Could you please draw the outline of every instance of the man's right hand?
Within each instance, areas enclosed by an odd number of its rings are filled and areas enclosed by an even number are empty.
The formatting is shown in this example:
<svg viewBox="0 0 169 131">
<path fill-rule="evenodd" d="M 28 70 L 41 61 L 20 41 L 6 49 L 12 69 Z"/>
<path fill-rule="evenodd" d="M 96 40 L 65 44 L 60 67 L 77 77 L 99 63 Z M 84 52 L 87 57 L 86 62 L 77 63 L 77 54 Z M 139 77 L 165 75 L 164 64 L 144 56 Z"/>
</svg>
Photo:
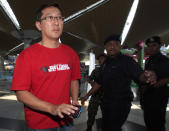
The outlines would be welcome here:
<svg viewBox="0 0 169 131">
<path fill-rule="evenodd" d="M 146 78 L 146 83 L 148 83 L 152 85 L 154 85 L 157 81 L 157 77 L 155 73 L 155 72 L 147 70 L 144 72 L 144 74 Z"/>
<path fill-rule="evenodd" d="M 49 109 L 49 113 L 55 116 L 56 115 L 57 115 L 61 118 L 64 118 L 64 114 L 68 115 L 68 116 L 73 113 L 75 113 L 76 109 L 77 110 L 79 109 L 77 107 L 70 104 L 62 104 L 58 105 L 57 106 L 55 105 L 51 105 Z"/>
</svg>

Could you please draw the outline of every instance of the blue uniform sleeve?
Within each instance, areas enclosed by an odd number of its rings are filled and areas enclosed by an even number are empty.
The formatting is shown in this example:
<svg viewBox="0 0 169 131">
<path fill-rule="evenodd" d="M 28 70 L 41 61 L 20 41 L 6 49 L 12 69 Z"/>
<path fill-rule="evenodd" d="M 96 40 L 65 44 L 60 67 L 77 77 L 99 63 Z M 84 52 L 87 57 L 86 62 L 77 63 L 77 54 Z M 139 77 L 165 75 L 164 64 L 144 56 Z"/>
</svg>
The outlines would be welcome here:
<svg viewBox="0 0 169 131">
<path fill-rule="evenodd" d="M 143 69 L 141 67 L 133 58 L 129 57 L 126 63 L 126 72 L 129 77 L 133 80 L 138 83 L 139 82 L 139 78 L 142 73 L 143 73 Z"/>
</svg>

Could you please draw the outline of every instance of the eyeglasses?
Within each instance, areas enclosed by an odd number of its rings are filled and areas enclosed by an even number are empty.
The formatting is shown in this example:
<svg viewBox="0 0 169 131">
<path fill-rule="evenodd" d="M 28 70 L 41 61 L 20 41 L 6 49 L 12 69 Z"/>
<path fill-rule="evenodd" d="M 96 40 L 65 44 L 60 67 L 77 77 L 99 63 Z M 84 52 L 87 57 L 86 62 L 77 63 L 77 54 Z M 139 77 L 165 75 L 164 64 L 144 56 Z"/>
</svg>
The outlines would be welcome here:
<svg viewBox="0 0 169 131">
<path fill-rule="evenodd" d="M 64 17 L 60 16 L 54 16 L 56 17 L 52 16 L 46 16 L 46 17 L 39 19 L 42 20 L 40 21 L 45 20 L 50 22 L 55 20 L 59 21 L 63 21 L 64 19 Z"/>
</svg>

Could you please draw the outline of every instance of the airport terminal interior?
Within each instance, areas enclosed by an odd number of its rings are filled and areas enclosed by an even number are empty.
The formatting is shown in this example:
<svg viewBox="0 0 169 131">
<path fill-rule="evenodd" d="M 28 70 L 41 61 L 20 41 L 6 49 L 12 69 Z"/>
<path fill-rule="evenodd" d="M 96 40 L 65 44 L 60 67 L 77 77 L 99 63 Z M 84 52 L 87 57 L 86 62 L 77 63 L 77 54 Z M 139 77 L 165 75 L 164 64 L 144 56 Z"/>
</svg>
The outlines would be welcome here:
<svg viewBox="0 0 169 131">
<path fill-rule="evenodd" d="M 162 41 L 161 53 L 168 57 L 169 57 L 169 15 L 168 11 L 169 7 L 169 0 L 94 0 L 52 0 L 52 3 L 58 3 L 63 10 L 64 24 L 63 32 L 60 38 L 61 42 L 73 48 L 79 56 L 81 73 L 79 93 L 79 100 L 89 91 L 90 87 L 87 81 L 87 78 L 95 67 L 99 66 L 98 63 L 97 56 L 102 53 L 106 53 L 104 49 L 104 41 L 106 37 L 112 34 L 119 34 L 121 37 L 121 43 L 122 47 L 121 52 L 134 58 L 139 63 L 142 68 L 144 68 L 145 61 L 147 58 L 145 51 L 146 49 L 145 40 L 150 37 L 156 35 L 160 36 Z M 10 90 L 13 77 L 13 72 L 18 55 L 26 48 L 40 41 L 41 41 L 41 33 L 36 29 L 35 24 L 36 17 L 35 15 L 38 8 L 44 4 L 51 3 L 51 0 L 0 0 L 0 76 L 0 131 L 25 131 L 24 105 L 18 101 L 14 92 Z M 143 114 L 137 94 L 138 86 L 132 81 L 131 87 L 134 97 L 129 115 L 126 122 L 122 127 L 123 131 L 146 131 Z M 88 112 L 87 109 L 89 104 L 89 100 L 87 100 L 82 108 L 82 112 L 79 118 L 74 119 L 76 131 L 85 131 L 87 127 Z M 102 115 L 99 107 L 93 127 L 93 131 L 101 131 L 102 119 Z M 166 111 L 166 131 L 169 131 L 169 102 Z"/>
</svg>

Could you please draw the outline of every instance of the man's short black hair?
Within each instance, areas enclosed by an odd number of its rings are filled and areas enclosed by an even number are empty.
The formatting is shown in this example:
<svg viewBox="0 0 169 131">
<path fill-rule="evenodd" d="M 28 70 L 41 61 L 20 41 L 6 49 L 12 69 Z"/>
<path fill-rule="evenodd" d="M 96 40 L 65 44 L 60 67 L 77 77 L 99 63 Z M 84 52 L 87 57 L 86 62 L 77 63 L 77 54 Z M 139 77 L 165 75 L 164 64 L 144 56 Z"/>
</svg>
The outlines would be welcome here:
<svg viewBox="0 0 169 131">
<path fill-rule="evenodd" d="M 153 36 L 149 38 L 148 38 L 145 43 L 147 46 L 149 42 L 150 43 L 154 43 L 153 42 L 160 44 L 163 42 L 161 42 L 161 38 L 158 36 Z"/>
<path fill-rule="evenodd" d="M 108 42 L 113 40 L 114 41 L 119 41 L 121 44 L 121 36 L 118 34 L 115 34 L 111 35 L 105 39 L 104 44 L 105 46 L 107 42 L 108 44 Z"/>
<path fill-rule="evenodd" d="M 50 4 L 45 4 L 40 7 L 36 12 L 36 21 L 41 21 L 42 11 L 43 10 L 46 8 L 50 7 L 54 7 L 60 10 L 60 11 L 62 15 L 62 10 L 59 5 L 60 4 L 54 3 Z"/>
<path fill-rule="evenodd" d="M 97 60 L 99 60 L 100 57 L 106 57 L 106 55 L 107 54 L 103 53 L 97 56 Z"/>
</svg>

